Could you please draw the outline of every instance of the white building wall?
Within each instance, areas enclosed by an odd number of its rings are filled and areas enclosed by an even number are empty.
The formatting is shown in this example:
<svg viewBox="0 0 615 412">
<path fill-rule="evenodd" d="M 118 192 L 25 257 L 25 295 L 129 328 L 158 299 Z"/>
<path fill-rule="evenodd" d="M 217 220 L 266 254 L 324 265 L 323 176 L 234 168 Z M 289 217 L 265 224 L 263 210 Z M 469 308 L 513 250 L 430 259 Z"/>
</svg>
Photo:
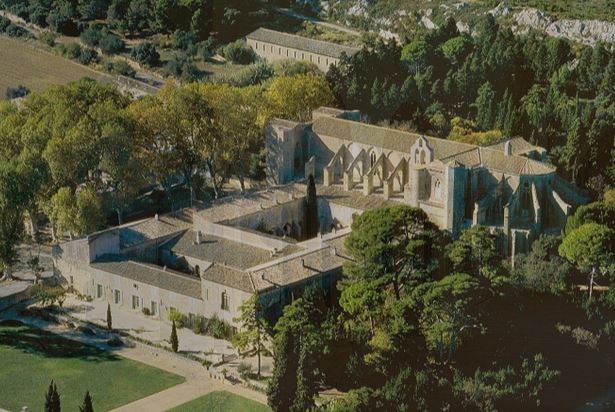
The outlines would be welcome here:
<svg viewBox="0 0 615 412">
<path fill-rule="evenodd" d="M 253 39 L 247 38 L 247 43 L 255 52 L 260 57 L 270 62 L 285 60 L 293 60 L 310 62 L 314 64 L 322 71 L 326 73 L 331 65 L 336 64 L 340 61 L 338 58 L 317 54 L 292 48 L 261 41 L 257 41 Z"/>
</svg>

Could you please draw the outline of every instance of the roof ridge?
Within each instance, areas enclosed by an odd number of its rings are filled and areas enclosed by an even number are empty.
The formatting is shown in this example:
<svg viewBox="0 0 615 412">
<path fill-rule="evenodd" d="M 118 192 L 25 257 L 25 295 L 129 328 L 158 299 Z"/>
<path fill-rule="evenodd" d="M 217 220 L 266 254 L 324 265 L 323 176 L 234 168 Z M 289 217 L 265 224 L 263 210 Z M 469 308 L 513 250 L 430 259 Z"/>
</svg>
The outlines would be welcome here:
<svg viewBox="0 0 615 412">
<path fill-rule="evenodd" d="M 248 37 L 259 30 L 264 31 L 269 31 L 269 32 L 283 35 L 290 36 L 298 38 L 329 45 L 333 45 L 342 47 L 352 49 L 359 51 L 361 48 L 354 46 L 350 46 L 333 42 L 323 40 L 315 39 L 309 37 L 303 36 L 293 33 L 275 30 L 264 27 L 258 27 L 257 29 L 245 36 Z"/>
</svg>

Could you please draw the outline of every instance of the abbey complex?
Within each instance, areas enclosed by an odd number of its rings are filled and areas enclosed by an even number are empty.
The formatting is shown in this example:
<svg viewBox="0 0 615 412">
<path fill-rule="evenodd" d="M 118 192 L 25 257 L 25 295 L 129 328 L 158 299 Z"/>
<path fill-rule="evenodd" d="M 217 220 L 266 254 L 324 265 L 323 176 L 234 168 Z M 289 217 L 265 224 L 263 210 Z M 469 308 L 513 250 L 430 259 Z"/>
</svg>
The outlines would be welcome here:
<svg viewBox="0 0 615 412">
<path fill-rule="evenodd" d="M 353 216 L 366 210 L 405 203 L 423 209 L 432 221 L 455 237 L 465 228 L 482 224 L 498 234 L 502 253 L 511 256 L 527 251 L 534 239 L 541 233 L 560 233 L 568 215 L 585 200 L 574 187 L 557 175 L 554 167 L 546 163 L 546 151 L 518 137 L 483 147 L 361 123 L 359 112 L 322 107 L 314 111 L 312 122 L 299 123 L 277 118 L 268 124 L 266 133 L 268 189 L 243 196 L 222 198 L 203 210 L 184 209 L 178 213 L 155 217 L 103 231 L 57 246 L 54 251 L 55 271 L 66 283 L 85 295 L 136 311 L 147 309 L 151 315 L 164 319 L 174 309 L 189 315 L 216 316 L 234 325 L 239 306 L 256 292 L 268 316 L 274 318 L 307 284 L 319 284 L 333 299 L 343 263 L 349 259 L 344 250 L 344 239 L 349 234 Z M 308 227 L 306 215 L 307 182 L 310 174 L 316 179 L 318 230 Z"/>
</svg>

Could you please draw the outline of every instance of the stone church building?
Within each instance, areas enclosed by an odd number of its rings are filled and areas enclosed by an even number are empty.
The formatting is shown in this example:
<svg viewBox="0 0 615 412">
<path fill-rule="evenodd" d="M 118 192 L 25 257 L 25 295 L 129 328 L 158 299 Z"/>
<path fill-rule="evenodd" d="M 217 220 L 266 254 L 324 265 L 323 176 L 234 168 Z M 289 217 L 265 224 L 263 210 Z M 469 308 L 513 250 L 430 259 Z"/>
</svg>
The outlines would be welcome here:
<svg viewBox="0 0 615 412">
<path fill-rule="evenodd" d="M 558 176 L 554 167 L 546 162 L 545 150 L 516 137 L 487 147 L 482 147 L 361 123 L 359 112 L 321 108 L 314 111 L 312 121 L 303 124 L 275 118 L 268 124 L 266 132 L 268 190 L 219 199 L 206 209 L 185 209 L 173 214 L 158 216 L 95 233 L 53 247 L 54 272 L 64 283 L 82 294 L 119 308 L 166 320 L 173 308 L 189 316 L 219 317 L 235 326 L 241 304 L 254 294 L 258 295 L 267 317 L 273 320 L 308 285 L 319 285 L 331 300 L 336 299 L 336 283 L 344 263 L 350 259 L 343 246 L 354 216 L 367 210 L 402 204 L 420 207 L 441 228 L 456 236 L 464 229 L 474 225 L 486 226 L 499 235 L 502 253 L 512 255 L 526 251 L 540 233 L 560 233 L 567 217 L 584 199 L 576 188 Z M 316 177 L 319 233 L 314 239 L 306 236 L 306 179 L 310 174 Z"/>
</svg>

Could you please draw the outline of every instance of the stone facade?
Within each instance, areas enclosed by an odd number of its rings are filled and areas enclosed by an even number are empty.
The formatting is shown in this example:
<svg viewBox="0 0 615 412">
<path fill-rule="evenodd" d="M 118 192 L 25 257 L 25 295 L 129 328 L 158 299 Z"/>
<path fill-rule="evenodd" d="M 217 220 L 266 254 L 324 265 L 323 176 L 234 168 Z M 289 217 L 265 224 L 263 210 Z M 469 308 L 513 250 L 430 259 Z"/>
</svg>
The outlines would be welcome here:
<svg viewBox="0 0 615 412">
<path fill-rule="evenodd" d="M 299 36 L 267 29 L 261 28 L 246 36 L 246 42 L 254 51 L 258 56 L 268 61 L 272 62 L 284 60 L 292 60 L 303 61 L 315 64 L 322 72 L 327 72 L 330 66 L 338 63 L 343 53 L 350 55 L 356 53 L 358 49 L 327 42 L 315 40 Z"/>
</svg>

